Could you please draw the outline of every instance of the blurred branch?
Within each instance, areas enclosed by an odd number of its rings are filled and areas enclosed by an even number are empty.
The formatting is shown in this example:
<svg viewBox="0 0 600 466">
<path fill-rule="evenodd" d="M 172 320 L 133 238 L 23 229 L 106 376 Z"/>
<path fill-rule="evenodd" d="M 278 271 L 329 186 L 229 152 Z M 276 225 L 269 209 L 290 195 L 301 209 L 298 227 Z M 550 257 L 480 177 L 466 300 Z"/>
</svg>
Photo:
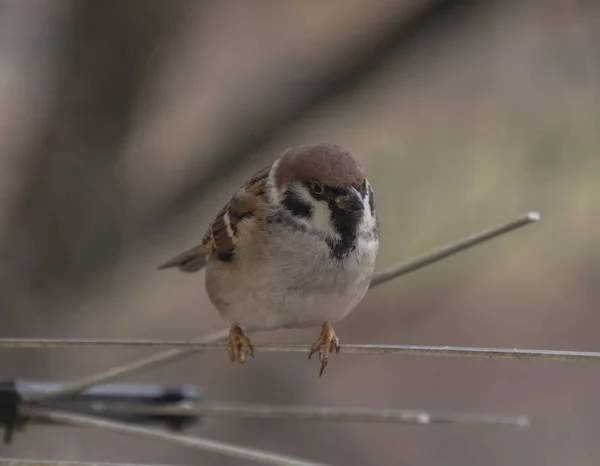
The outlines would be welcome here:
<svg viewBox="0 0 600 466">
<path fill-rule="evenodd" d="M 56 68 L 57 80 L 48 92 L 52 97 L 48 117 L 23 156 L 29 163 L 27 175 L 8 224 L 7 234 L 0 246 L 0 252 L 14 264 L 10 269 L 16 281 L 46 298 L 64 288 L 72 290 L 87 283 L 89 278 L 114 262 L 119 254 L 127 219 L 123 199 L 126 195 L 126 183 L 114 174 L 121 146 L 128 133 L 140 85 L 148 73 L 148 59 L 169 29 L 174 27 L 185 4 L 142 0 L 91 2 L 68 0 L 68 18 L 59 33 L 46 34 L 42 40 L 49 40 L 58 35 L 61 39 Z"/>
<path fill-rule="evenodd" d="M 278 137 L 290 127 L 318 109 L 344 97 L 359 87 L 385 63 L 403 53 L 410 53 L 415 40 L 422 35 L 429 33 L 441 23 L 465 7 L 475 3 L 471 0 L 421 0 L 408 7 L 396 8 L 396 20 L 386 29 L 379 29 L 371 45 L 360 51 L 352 50 L 345 54 L 338 54 L 339 58 L 320 70 L 320 75 L 311 75 L 311 81 L 293 89 L 282 101 L 277 112 L 271 112 L 257 119 L 256 108 L 252 107 L 245 112 L 241 109 L 236 109 L 237 121 L 223 131 L 222 149 L 216 151 L 212 158 L 215 162 L 212 167 L 199 173 L 175 195 L 169 204 L 159 209 L 145 227 L 145 232 L 161 231 L 192 209 L 213 187 L 216 181 L 228 175 L 233 167 L 248 160 L 262 148 Z"/>
<path fill-rule="evenodd" d="M 220 454 L 225 456 L 277 466 L 327 466 L 322 463 L 307 461 L 283 455 L 268 452 L 256 449 L 251 449 L 213 440 L 165 432 L 157 429 L 135 426 L 119 422 L 109 421 L 91 416 L 77 415 L 59 411 L 52 411 L 35 408 L 23 407 L 23 417 L 28 418 L 56 422 L 73 426 L 98 428 L 119 433 L 128 434 L 169 442 L 178 445 L 195 449 Z"/>
<path fill-rule="evenodd" d="M 374 277 L 374 286 L 384 283 L 412 270 L 416 270 L 427 265 L 448 257 L 452 254 L 463 251 L 469 247 L 476 245 L 518 228 L 539 220 L 539 213 L 528 213 L 512 221 L 497 226 L 422 256 Z M 173 349 L 116 367 L 100 373 L 71 382 L 56 390 L 27 398 L 26 402 L 35 403 L 48 399 L 78 392 L 94 385 L 112 380 L 123 375 L 189 356 L 198 351 L 193 349 Z M 228 329 L 223 330 L 200 338 L 186 344 L 212 344 L 226 339 L 228 335 Z"/>
</svg>

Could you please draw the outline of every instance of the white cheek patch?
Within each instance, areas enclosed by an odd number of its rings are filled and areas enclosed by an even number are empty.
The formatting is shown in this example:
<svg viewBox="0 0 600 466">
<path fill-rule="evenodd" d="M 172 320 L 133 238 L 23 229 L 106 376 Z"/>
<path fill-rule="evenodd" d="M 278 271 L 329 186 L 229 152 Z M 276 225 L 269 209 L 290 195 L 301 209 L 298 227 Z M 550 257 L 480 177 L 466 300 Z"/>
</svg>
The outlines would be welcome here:
<svg viewBox="0 0 600 466">
<path fill-rule="evenodd" d="M 373 216 L 370 207 L 370 194 L 368 190 L 363 200 L 364 210 L 364 216 L 365 220 L 370 219 L 372 220 Z"/>
<path fill-rule="evenodd" d="M 315 229 L 329 233 L 334 235 L 335 231 L 331 223 L 331 213 L 329 208 L 325 201 L 311 201 L 313 205 L 313 209 L 312 224 Z"/>
<path fill-rule="evenodd" d="M 367 189 L 367 193 L 363 200 L 364 212 L 358 227 L 358 233 L 361 235 L 366 235 L 372 232 L 376 222 L 372 212 L 370 208 L 370 195 Z"/>
</svg>

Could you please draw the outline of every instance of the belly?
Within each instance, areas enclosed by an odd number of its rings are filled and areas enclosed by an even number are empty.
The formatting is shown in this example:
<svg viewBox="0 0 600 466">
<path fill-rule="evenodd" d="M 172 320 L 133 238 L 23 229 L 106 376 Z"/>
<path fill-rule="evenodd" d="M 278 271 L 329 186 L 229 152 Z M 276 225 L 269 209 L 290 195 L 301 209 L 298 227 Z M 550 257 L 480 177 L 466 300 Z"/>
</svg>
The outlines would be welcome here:
<svg viewBox="0 0 600 466">
<path fill-rule="evenodd" d="M 280 328 L 296 328 L 322 325 L 326 321 L 334 323 L 346 317 L 363 298 L 367 290 L 373 273 L 378 246 L 377 239 L 360 240 L 354 251 L 342 260 L 332 260 L 327 242 L 318 240 L 308 234 L 304 235 L 294 231 L 294 235 L 274 235 L 268 242 L 251 236 L 241 237 L 235 248 L 240 251 L 230 262 L 222 262 L 215 258 L 209 259 L 206 271 L 206 287 L 209 298 L 223 318 L 234 324 L 240 325 L 250 330 L 268 330 Z"/>
<path fill-rule="evenodd" d="M 257 267 L 255 261 L 252 268 L 215 261 L 208 264 L 206 275 L 206 288 L 210 299 L 222 317 L 231 323 L 240 325 L 250 330 L 268 330 L 280 328 L 298 328 L 322 325 L 326 321 L 333 323 L 340 321 L 348 315 L 362 299 L 367 292 L 373 270 L 372 266 L 361 267 L 353 272 L 340 264 L 337 269 L 312 273 L 299 271 L 293 267 Z"/>
<path fill-rule="evenodd" d="M 269 330 L 281 328 L 297 328 L 319 326 L 326 321 L 333 323 L 340 321 L 349 314 L 365 295 L 368 286 L 355 287 L 345 294 L 333 293 L 323 290 L 311 290 L 301 293 L 294 289 L 284 290 L 252 289 L 238 290 L 234 293 L 219 296 L 216 301 L 223 305 L 225 299 L 230 302 L 226 305 L 217 306 L 221 316 L 230 322 L 252 330 Z"/>
</svg>

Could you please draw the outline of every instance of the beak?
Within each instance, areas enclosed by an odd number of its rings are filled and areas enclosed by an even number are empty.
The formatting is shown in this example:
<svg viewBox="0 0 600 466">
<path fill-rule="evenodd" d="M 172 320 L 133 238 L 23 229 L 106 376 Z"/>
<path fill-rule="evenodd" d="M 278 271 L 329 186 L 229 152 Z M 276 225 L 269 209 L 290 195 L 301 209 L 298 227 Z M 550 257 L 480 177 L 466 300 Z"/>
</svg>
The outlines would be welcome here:
<svg viewBox="0 0 600 466">
<path fill-rule="evenodd" d="M 364 210 L 364 206 L 363 199 L 360 193 L 353 187 L 351 186 L 346 189 L 344 194 L 340 195 L 335 198 L 335 201 L 338 207 L 343 210 L 348 212 L 352 212 Z"/>
</svg>

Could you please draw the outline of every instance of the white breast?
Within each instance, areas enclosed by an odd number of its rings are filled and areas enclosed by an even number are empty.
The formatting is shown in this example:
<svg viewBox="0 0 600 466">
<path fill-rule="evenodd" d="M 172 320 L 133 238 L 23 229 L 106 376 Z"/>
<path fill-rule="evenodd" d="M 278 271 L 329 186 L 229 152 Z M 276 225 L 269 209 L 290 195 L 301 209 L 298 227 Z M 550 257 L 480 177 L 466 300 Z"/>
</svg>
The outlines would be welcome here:
<svg viewBox="0 0 600 466">
<path fill-rule="evenodd" d="M 346 317 L 365 295 L 373 273 L 379 243 L 375 238 L 359 240 L 356 249 L 341 261 L 331 259 L 328 247 L 324 240 L 315 238 L 311 233 L 296 231 L 292 234 L 280 234 L 290 227 L 282 224 L 275 226 L 270 235 L 249 234 L 241 237 L 236 245 L 238 253 L 232 263 L 210 259 L 206 273 L 206 286 L 210 299 L 224 318 L 232 323 L 240 325 L 250 330 L 268 330 L 272 329 L 317 326 L 326 321 L 334 323 Z"/>
</svg>

